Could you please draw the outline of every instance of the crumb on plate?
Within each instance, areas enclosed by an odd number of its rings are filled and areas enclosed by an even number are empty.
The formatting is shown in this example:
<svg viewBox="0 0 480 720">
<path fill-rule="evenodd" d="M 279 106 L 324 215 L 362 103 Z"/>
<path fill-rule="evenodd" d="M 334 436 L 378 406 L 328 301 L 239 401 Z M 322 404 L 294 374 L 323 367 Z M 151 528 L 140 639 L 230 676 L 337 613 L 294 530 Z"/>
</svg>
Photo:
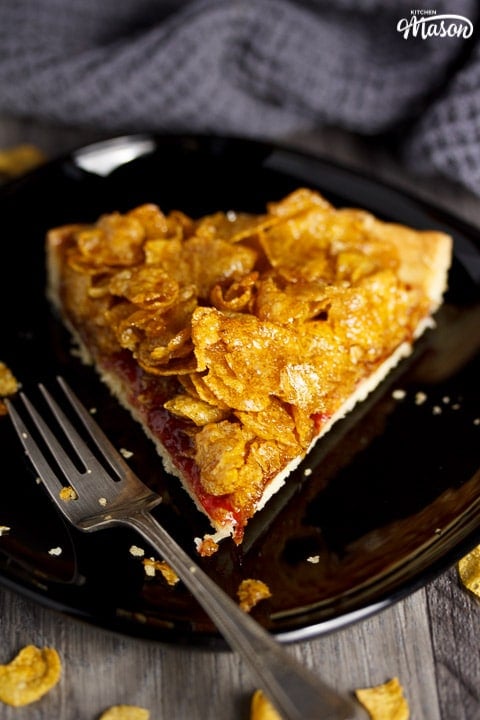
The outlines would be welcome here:
<svg viewBox="0 0 480 720">
<path fill-rule="evenodd" d="M 245 579 L 241 582 L 237 592 L 240 608 L 246 612 L 248 612 L 262 600 L 271 597 L 271 592 L 268 586 L 261 580 L 248 578 L 250 579 Z"/>
</svg>

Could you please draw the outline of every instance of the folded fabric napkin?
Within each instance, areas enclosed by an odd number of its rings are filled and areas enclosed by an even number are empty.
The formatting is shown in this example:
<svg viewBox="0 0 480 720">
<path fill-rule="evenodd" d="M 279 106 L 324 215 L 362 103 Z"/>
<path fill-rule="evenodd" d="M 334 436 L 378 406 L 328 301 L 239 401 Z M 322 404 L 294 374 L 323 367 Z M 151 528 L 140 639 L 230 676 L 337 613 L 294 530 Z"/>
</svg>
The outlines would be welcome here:
<svg viewBox="0 0 480 720">
<path fill-rule="evenodd" d="M 478 0 L 398 0 L 390 4 L 377 0 L 102 0 L 1 0 L 0 5 L 0 112 L 77 126 L 89 126 L 114 133 L 145 130 L 211 132 L 277 138 L 296 132 L 334 125 L 354 132 L 391 137 L 413 168 L 428 172 L 440 172 L 480 194 L 480 24 Z"/>
</svg>

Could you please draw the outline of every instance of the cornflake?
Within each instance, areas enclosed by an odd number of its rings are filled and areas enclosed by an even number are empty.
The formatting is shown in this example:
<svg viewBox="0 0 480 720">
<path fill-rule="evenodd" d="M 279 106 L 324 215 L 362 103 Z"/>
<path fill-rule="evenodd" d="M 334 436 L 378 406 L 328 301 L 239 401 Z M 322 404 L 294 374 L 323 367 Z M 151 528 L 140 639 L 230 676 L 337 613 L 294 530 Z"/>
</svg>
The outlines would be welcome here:
<svg viewBox="0 0 480 720">
<path fill-rule="evenodd" d="M 211 535 L 205 535 L 203 539 L 199 538 L 195 538 L 195 543 L 197 551 L 202 557 L 209 557 L 216 553 L 218 549 L 218 544 L 215 540 Z"/>
<path fill-rule="evenodd" d="M 158 570 L 161 573 L 168 585 L 173 586 L 179 582 L 179 578 L 175 571 L 165 561 L 161 561 L 151 558 L 147 558 L 143 560 L 146 575 L 153 578 Z"/>
<path fill-rule="evenodd" d="M 9 526 L 4 525 L 0 525 L 0 537 L 2 537 L 4 535 L 9 533 L 11 529 Z"/>
<path fill-rule="evenodd" d="M 40 149 L 33 145 L 27 144 L 21 144 L 12 147 L 0 150 L 0 175 L 10 178 L 17 177 L 23 174 L 46 161 L 46 157 Z"/>
<path fill-rule="evenodd" d="M 360 703 L 364 706 L 372 720 L 407 720 L 410 716 L 408 704 L 403 694 L 403 689 L 397 677 L 394 677 L 386 683 L 369 688 L 357 689 L 355 694 Z"/>
<path fill-rule="evenodd" d="M 241 582 L 237 592 L 240 608 L 246 612 L 248 612 L 259 602 L 272 596 L 269 588 L 263 581 L 255 579 L 246 579 Z"/>
<path fill-rule="evenodd" d="M 74 500 L 75 500 L 79 497 L 73 487 L 69 486 L 64 486 L 60 491 L 59 496 L 62 501 L 68 502 Z"/>
<path fill-rule="evenodd" d="M 13 395 L 19 390 L 19 384 L 12 372 L 4 362 L 0 362 L 0 415 L 5 415 L 7 412 L 6 404 L 2 402 L 1 398 Z"/>
<path fill-rule="evenodd" d="M 149 720 L 150 716 L 149 710 L 138 706 L 130 705 L 115 705 L 117 706 L 112 706 L 103 712 L 99 719 L 100 720 Z"/>
<path fill-rule="evenodd" d="M 19 384 L 12 372 L 4 362 L 0 362 L 0 396 L 4 397 L 15 394 L 18 390 Z"/>
<path fill-rule="evenodd" d="M 61 675 L 61 663 L 59 655 L 55 649 L 47 647 L 40 649 L 33 645 L 28 645 L 22 649 L 14 659 L 8 664 L 0 666 L 0 701 L 11 706 L 18 707 L 37 701 L 57 684 Z"/>
<path fill-rule="evenodd" d="M 469 553 L 460 560 L 457 565 L 460 579 L 465 588 L 480 598 L 480 545 L 478 545 Z"/>
<path fill-rule="evenodd" d="M 282 720 L 282 718 L 261 690 L 256 690 L 252 697 L 250 712 L 250 720 Z"/>
</svg>

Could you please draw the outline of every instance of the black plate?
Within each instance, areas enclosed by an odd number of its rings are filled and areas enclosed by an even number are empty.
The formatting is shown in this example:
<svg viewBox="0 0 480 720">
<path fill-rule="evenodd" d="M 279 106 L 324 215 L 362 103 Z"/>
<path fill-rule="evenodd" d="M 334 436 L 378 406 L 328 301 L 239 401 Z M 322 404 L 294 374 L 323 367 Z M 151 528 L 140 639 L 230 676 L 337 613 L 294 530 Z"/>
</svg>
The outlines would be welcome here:
<svg viewBox="0 0 480 720">
<path fill-rule="evenodd" d="M 256 617 L 282 640 L 298 640 L 336 628 L 388 605 L 433 577 L 480 540 L 479 406 L 478 402 L 480 306 L 478 296 L 480 256 L 479 231 L 411 197 L 338 166 L 283 147 L 240 139 L 209 137 L 158 137 L 145 135 L 119 138 L 89 146 L 4 187 L 0 194 L 2 278 L 0 284 L 2 316 L 0 359 L 7 363 L 30 393 L 38 380 L 51 384 L 56 373 L 64 375 L 87 404 L 97 407 L 97 419 L 117 445 L 135 452 L 130 462 L 143 479 L 161 491 L 165 500 L 156 513 L 180 543 L 195 555 L 192 539 L 209 528 L 175 478 L 166 476 L 152 447 L 126 412 L 121 411 L 94 374 L 71 353 L 70 339 L 51 313 L 44 294 L 44 236 L 47 229 L 64 223 L 92 221 L 101 213 L 128 209 L 143 202 L 156 202 L 165 210 L 179 208 L 194 216 L 222 209 L 262 212 L 265 202 L 278 199 L 301 184 L 320 190 L 335 204 L 362 206 L 384 217 L 420 228 L 440 228 L 455 237 L 455 256 L 446 303 L 438 315 L 438 327 L 424 336 L 412 357 L 402 363 L 365 402 L 332 429 L 284 488 L 250 524 L 242 549 L 226 540 L 216 555 L 200 562 L 232 596 L 244 576 L 264 579 L 273 595 L 252 610 Z M 129 553 L 131 544 L 142 544 L 134 534 L 115 529 L 86 536 L 66 527 L 47 499 L 19 445 L 7 417 L 0 418 L 0 523 L 12 529 L 0 538 L 0 581 L 47 604 L 105 627 L 167 641 L 201 643 L 217 638 L 214 628 L 181 584 L 172 589 L 159 578 L 146 578 L 140 560 Z M 406 391 L 403 400 L 392 396 L 394 388 Z M 49 555 L 49 549 L 61 546 L 62 555 Z M 427 396 L 423 405 L 415 401 L 419 391 Z"/>
</svg>

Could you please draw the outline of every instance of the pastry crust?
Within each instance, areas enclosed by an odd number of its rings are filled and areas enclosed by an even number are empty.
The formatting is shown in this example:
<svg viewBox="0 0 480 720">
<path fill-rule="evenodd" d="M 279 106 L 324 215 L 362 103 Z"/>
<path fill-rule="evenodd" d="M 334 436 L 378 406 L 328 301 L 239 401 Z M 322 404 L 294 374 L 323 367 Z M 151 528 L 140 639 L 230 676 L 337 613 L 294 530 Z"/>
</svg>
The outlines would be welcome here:
<svg viewBox="0 0 480 720">
<path fill-rule="evenodd" d="M 154 442 L 168 472 L 178 477 L 200 510 L 207 514 L 215 532 L 197 544 L 201 552 L 211 552 L 218 540 L 230 535 L 240 544 L 247 521 L 264 505 L 324 434 L 372 391 L 399 360 L 410 353 L 415 339 L 429 326 L 446 290 L 452 247 L 451 237 L 439 232 L 417 230 L 381 221 L 363 210 L 333 208 L 320 194 L 301 188 L 279 202 L 269 204 L 264 215 L 220 213 L 194 220 L 177 211 L 165 215 L 154 205 L 144 205 L 128 213 L 103 216 L 95 225 L 68 225 L 47 233 L 48 296 L 80 346 L 84 361 L 92 362 L 104 381 Z"/>
</svg>

